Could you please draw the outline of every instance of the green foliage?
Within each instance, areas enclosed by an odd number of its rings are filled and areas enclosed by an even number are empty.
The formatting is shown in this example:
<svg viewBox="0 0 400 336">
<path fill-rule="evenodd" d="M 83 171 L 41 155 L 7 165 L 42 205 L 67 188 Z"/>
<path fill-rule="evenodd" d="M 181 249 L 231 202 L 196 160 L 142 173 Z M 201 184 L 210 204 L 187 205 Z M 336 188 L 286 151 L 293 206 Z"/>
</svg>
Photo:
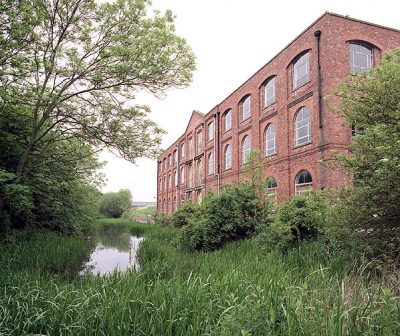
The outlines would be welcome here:
<svg viewBox="0 0 400 336">
<path fill-rule="evenodd" d="M 200 206 L 191 202 L 186 202 L 176 211 L 173 214 L 171 218 L 171 222 L 172 226 L 177 227 L 182 227 L 188 225 L 188 224 L 191 220 L 196 218 L 199 214 L 199 212 Z"/>
<path fill-rule="evenodd" d="M 172 224 L 171 215 L 162 213 L 161 212 L 157 212 L 155 216 L 155 223 L 156 223 L 161 226 L 172 226 Z"/>
<path fill-rule="evenodd" d="M 228 242 L 243 239 L 252 236 L 256 231 L 257 225 L 261 218 L 262 205 L 253 190 L 250 184 L 242 183 L 241 185 L 235 186 L 228 186 L 219 194 L 209 193 L 204 199 L 195 215 L 188 219 L 188 224 L 183 227 L 178 240 L 178 244 L 184 249 L 192 251 L 212 251 L 218 249 Z"/>
<path fill-rule="evenodd" d="M 290 201 L 282 204 L 278 209 L 277 217 L 270 226 L 266 226 L 262 231 L 259 238 L 262 246 L 268 249 L 275 248 L 277 245 L 281 250 L 285 250 L 291 246 L 297 245 L 300 241 L 314 239 L 321 235 L 325 230 L 327 218 L 327 201 L 324 195 L 320 193 L 312 193 L 308 195 L 297 196 Z"/>
<path fill-rule="evenodd" d="M 100 200 L 99 207 L 99 212 L 104 216 L 110 218 L 120 218 L 126 210 L 130 208 L 132 203 L 132 196 L 130 190 L 126 189 L 122 189 L 117 192 L 111 192 L 103 194 Z"/>
<path fill-rule="evenodd" d="M 48 335 L 156 335 L 179 336 L 222 335 L 269 335 L 274 336 L 329 335 L 397 336 L 399 332 L 398 314 L 400 307 L 398 296 L 398 273 L 386 273 L 384 280 L 369 278 L 335 251 L 327 254 L 325 245 L 318 241 L 300 245 L 284 254 L 275 249 L 268 253 L 263 252 L 252 238 L 228 244 L 215 253 L 187 253 L 173 247 L 173 241 L 180 230 L 170 227 L 162 227 L 119 220 L 101 220 L 96 225 L 123 226 L 130 230 L 143 232 L 145 238 L 139 249 L 141 272 L 115 273 L 108 277 L 77 276 L 79 267 L 90 251 L 91 243 L 82 238 L 63 236 L 49 232 L 35 234 L 27 240 L 17 236 L 14 243 L 0 244 L 0 333 L 9 336 L 37 334 Z M 75 279 L 68 276 L 68 272 L 75 273 Z"/>
<path fill-rule="evenodd" d="M 368 247 L 367 255 L 381 259 L 394 258 L 400 254 L 400 108 L 400 50 L 394 50 L 384 56 L 380 66 L 373 69 L 363 76 L 354 76 L 350 78 L 337 90 L 337 95 L 343 100 L 338 112 L 344 116 L 348 124 L 356 125 L 362 131 L 354 137 L 354 141 L 350 148 L 350 156 L 339 156 L 340 161 L 354 177 L 357 188 L 343 199 L 347 207 L 342 210 L 347 211 L 346 224 Z"/>
</svg>

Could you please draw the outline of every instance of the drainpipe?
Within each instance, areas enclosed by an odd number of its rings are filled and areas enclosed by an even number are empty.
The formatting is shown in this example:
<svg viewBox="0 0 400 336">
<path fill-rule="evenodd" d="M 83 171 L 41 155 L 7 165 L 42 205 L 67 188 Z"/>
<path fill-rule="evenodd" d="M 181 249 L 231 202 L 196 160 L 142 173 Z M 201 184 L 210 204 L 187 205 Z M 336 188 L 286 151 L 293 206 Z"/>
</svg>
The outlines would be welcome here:
<svg viewBox="0 0 400 336">
<path fill-rule="evenodd" d="M 217 191 L 219 194 L 220 190 L 221 183 L 220 170 L 220 116 L 219 105 L 217 105 L 216 121 L 215 126 L 215 133 L 216 144 L 216 146 L 214 142 L 214 146 L 216 149 L 216 154 L 215 161 L 217 164 Z"/>
<path fill-rule="evenodd" d="M 322 109 L 323 109 L 322 98 L 322 84 L 321 65 L 320 54 L 321 32 L 322 31 L 318 30 L 313 33 L 316 38 L 317 46 L 317 79 L 318 101 L 318 114 L 320 135 L 319 142 L 320 161 L 319 165 L 320 175 L 320 181 L 321 189 L 325 189 L 325 169 L 322 164 L 324 160 L 324 149 L 323 147 L 325 143 L 325 139 L 324 135 Z"/>
<path fill-rule="evenodd" d="M 321 73 L 320 52 L 320 42 L 321 32 L 322 31 L 318 30 L 314 32 L 314 36 L 316 37 L 317 43 L 317 80 L 318 100 L 318 108 L 319 124 L 319 128 L 322 129 L 323 128 L 322 111 L 322 78 Z"/>
</svg>

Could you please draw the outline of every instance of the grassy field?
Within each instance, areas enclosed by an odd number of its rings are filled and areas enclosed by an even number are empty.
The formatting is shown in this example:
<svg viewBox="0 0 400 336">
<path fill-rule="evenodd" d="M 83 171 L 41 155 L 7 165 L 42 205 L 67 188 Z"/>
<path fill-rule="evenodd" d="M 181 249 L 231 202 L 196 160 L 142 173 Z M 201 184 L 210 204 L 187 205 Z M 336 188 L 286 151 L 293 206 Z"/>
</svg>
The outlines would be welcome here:
<svg viewBox="0 0 400 336">
<path fill-rule="evenodd" d="M 104 277 L 77 277 L 78 269 L 93 247 L 93 242 L 82 238 L 61 236 L 47 232 L 37 232 L 27 236 L 16 236 L 14 242 L 0 245 L 0 335 L 46 334 L 51 335 L 259 335 L 400 335 L 400 301 L 395 292 L 399 285 L 399 278 L 385 279 L 388 289 L 377 279 L 368 279 L 360 269 L 354 269 L 346 257 L 329 252 L 318 242 L 302 246 L 285 254 L 275 251 L 268 253 L 262 251 L 254 239 L 230 244 L 220 251 L 207 254 L 181 252 L 174 248 L 175 229 L 120 221 L 99 221 L 98 227 L 122 226 L 133 233 L 147 237 L 139 250 L 141 273 L 131 272 Z"/>
</svg>

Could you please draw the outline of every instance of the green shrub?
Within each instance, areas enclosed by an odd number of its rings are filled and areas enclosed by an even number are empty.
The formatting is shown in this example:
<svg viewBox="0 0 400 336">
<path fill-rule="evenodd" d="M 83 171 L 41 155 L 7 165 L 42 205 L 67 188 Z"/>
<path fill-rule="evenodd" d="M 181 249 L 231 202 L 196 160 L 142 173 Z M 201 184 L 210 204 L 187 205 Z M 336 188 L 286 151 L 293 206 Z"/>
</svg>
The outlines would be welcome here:
<svg viewBox="0 0 400 336">
<path fill-rule="evenodd" d="M 158 212 L 155 216 L 155 223 L 161 226 L 172 226 L 171 215 Z"/>
<path fill-rule="evenodd" d="M 173 214 L 171 218 L 171 222 L 172 226 L 177 227 L 182 227 L 188 225 L 189 221 L 193 218 L 199 215 L 199 205 L 190 202 L 186 202 L 188 203 L 185 203 Z"/>
<path fill-rule="evenodd" d="M 108 218 L 119 218 L 123 215 L 124 211 L 125 211 L 131 207 L 132 197 L 131 192 L 127 189 L 122 189 L 117 192 L 113 192 L 105 193 L 100 200 L 99 209 L 100 214 Z"/>
<path fill-rule="evenodd" d="M 323 233 L 326 225 L 327 205 L 327 201 L 324 195 L 320 193 L 313 193 L 311 194 L 298 196 L 280 206 L 276 218 L 271 225 L 265 227 L 262 231 L 259 238 L 263 246 L 269 248 L 276 246 L 283 250 L 304 240 L 314 239 Z"/>
<path fill-rule="evenodd" d="M 193 251 L 212 251 L 221 247 L 226 243 L 230 241 L 240 240 L 253 235 L 256 231 L 258 223 L 262 220 L 262 205 L 249 184 L 244 183 L 234 187 L 229 185 L 218 195 L 210 192 L 203 201 L 196 214 L 189 219 L 187 224 L 182 229 L 178 238 L 178 243 L 181 248 Z"/>
</svg>

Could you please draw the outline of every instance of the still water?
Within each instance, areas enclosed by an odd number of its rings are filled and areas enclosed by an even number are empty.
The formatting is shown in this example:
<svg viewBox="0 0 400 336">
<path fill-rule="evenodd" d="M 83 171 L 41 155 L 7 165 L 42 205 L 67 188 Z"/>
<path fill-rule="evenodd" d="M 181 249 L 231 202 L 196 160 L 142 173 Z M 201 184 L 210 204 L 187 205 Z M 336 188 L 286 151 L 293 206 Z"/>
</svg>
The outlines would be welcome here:
<svg viewBox="0 0 400 336">
<path fill-rule="evenodd" d="M 124 231 L 112 229 L 108 229 L 104 230 L 100 230 L 93 239 L 98 243 L 90 256 L 90 259 L 83 265 L 83 269 L 79 274 L 106 275 L 118 270 L 118 271 L 123 272 L 130 268 L 134 268 L 139 271 L 139 264 L 137 258 L 137 251 L 141 242 L 145 238 L 131 235 L 128 231 Z"/>
</svg>

